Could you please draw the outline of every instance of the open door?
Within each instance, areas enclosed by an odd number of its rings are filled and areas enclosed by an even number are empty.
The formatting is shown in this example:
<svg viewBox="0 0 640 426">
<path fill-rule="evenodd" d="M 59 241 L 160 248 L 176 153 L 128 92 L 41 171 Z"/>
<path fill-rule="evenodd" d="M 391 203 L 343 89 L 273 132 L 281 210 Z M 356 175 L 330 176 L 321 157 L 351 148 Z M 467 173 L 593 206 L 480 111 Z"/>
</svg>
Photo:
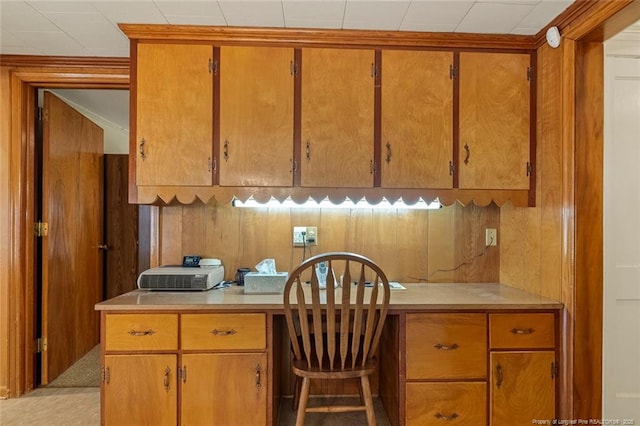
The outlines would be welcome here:
<svg viewBox="0 0 640 426">
<path fill-rule="evenodd" d="M 42 241 L 42 337 L 45 344 L 42 352 L 41 384 L 45 385 L 54 379 L 99 342 L 99 317 L 94 308 L 94 304 L 102 300 L 103 196 L 103 133 L 102 129 L 49 92 L 45 92 L 43 116 L 42 189 L 42 221 L 48 224 L 48 230 Z"/>
</svg>

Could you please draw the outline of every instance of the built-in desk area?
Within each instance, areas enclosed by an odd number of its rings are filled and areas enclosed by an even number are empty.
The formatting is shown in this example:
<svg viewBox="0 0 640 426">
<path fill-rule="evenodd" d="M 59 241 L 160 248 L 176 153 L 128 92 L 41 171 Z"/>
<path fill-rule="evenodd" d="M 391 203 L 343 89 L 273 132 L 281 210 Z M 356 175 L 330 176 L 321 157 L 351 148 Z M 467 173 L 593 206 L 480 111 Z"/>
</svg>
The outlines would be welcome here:
<svg viewBox="0 0 640 426">
<path fill-rule="evenodd" d="M 97 304 L 101 317 L 102 382 L 101 387 L 102 423 L 108 425 L 140 423 L 150 424 L 269 425 L 277 423 L 280 398 L 290 393 L 288 339 L 282 313 L 282 295 L 244 295 L 241 286 L 202 292 L 164 292 L 134 291 Z M 563 307 L 561 303 L 499 284 L 407 284 L 405 290 L 392 290 L 389 311 L 379 351 L 380 367 L 376 388 L 392 424 L 428 424 L 508 425 L 531 424 L 533 419 L 551 419 L 556 418 L 559 332 L 559 314 Z"/>
</svg>

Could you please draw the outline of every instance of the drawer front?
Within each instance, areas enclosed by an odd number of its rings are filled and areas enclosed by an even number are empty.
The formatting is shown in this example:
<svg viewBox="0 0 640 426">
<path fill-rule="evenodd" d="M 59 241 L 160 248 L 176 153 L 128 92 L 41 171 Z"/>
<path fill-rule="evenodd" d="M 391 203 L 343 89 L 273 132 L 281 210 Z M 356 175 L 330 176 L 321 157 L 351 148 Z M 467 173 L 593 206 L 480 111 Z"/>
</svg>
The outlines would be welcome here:
<svg viewBox="0 0 640 426">
<path fill-rule="evenodd" d="M 261 313 L 254 314 L 182 314 L 181 319 L 181 334 L 182 350 L 262 350 L 266 348 L 266 315 Z"/>
<path fill-rule="evenodd" d="M 426 426 L 431 425 L 460 425 L 477 426 L 486 424 L 486 384 L 477 382 L 447 383 L 407 383 L 406 388 L 406 424 Z"/>
<path fill-rule="evenodd" d="M 105 319 L 105 351 L 163 350 L 176 350 L 178 343 L 178 314 L 106 314 Z"/>
<path fill-rule="evenodd" d="M 495 349 L 520 348 L 555 348 L 555 327 L 554 314 L 550 313 L 524 313 L 522 314 L 490 314 L 489 318 L 490 338 L 490 348 Z"/>
<path fill-rule="evenodd" d="M 406 367 L 408 380 L 423 379 L 482 379 L 487 377 L 487 322 L 485 314 L 406 314 Z"/>
</svg>

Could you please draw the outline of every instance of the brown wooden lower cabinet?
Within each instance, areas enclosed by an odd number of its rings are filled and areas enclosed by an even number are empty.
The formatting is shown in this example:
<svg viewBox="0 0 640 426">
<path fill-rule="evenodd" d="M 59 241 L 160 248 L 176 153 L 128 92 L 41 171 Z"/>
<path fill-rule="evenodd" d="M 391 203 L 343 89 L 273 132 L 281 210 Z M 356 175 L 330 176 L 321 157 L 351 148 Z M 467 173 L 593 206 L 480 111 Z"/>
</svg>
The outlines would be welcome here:
<svg viewBox="0 0 640 426">
<path fill-rule="evenodd" d="M 489 312 L 461 313 L 433 312 L 406 313 L 404 349 L 399 342 L 400 354 L 404 353 L 405 368 L 404 393 L 404 418 L 397 419 L 400 425 L 474 425 L 507 426 L 530 425 L 535 420 L 552 420 L 556 418 L 556 318 L 554 313 L 540 312 L 493 313 Z"/>
<path fill-rule="evenodd" d="M 176 425 L 177 417 L 178 394 L 176 384 L 177 356 L 173 354 L 156 355 L 152 354 L 137 354 L 135 355 L 105 355 L 103 366 L 104 370 L 103 393 L 104 403 L 102 415 L 103 423 L 107 425 Z"/>
<path fill-rule="evenodd" d="M 406 389 L 407 425 L 462 425 L 475 426 L 484 424 L 486 420 L 486 382 L 460 382 L 452 383 L 444 382 L 442 383 L 408 383 Z"/>
<path fill-rule="evenodd" d="M 491 352 L 491 403 L 490 408 L 491 426 L 531 425 L 535 420 L 551 420 L 555 418 L 555 375 L 554 371 L 555 355 L 554 351 L 530 352 Z"/>
<path fill-rule="evenodd" d="M 228 353 L 226 354 L 186 354 L 182 356 L 182 367 L 181 424 L 185 426 L 196 425 L 257 425 L 265 423 L 267 416 L 267 353 Z"/>
<path fill-rule="evenodd" d="M 124 313 L 126 314 L 105 314 L 102 320 L 105 352 L 103 363 L 103 382 L 102 386 L 103 412 L 102 419 L 104 425 L 240 425 L 260 425 L 269 423 L 267 410 L 270 379 L 266 341 L 266 317 L 264 313 L 234 314 Z"/>
</svg>

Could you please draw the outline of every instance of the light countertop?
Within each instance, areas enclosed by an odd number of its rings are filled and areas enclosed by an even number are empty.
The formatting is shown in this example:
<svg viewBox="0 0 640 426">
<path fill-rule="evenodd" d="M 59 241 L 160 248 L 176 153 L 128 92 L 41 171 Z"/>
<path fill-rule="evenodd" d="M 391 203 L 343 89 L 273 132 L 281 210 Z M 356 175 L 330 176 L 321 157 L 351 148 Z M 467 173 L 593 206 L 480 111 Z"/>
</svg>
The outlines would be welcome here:
<svg viewBox="0 0 640 426">
<path fill-rule="evenodd" d="M 497 283 L 483 283 L 479 284 L 469 283 L 403 283 L 406 289 L 391 290 L 389 311 L 435 310 L 544 310 L 563 309 L 563 303 Z M 196 292 L 179 292 L 136 290 L 96 304 L 96 311 L 133 311 L 172 310 L 182 311 L 203 310 L 225 311 L 258 310 L 282 311 L 283 294 L 243 294 L 243 287 L 233 286 L 225 289 Z"/>
</svg>

